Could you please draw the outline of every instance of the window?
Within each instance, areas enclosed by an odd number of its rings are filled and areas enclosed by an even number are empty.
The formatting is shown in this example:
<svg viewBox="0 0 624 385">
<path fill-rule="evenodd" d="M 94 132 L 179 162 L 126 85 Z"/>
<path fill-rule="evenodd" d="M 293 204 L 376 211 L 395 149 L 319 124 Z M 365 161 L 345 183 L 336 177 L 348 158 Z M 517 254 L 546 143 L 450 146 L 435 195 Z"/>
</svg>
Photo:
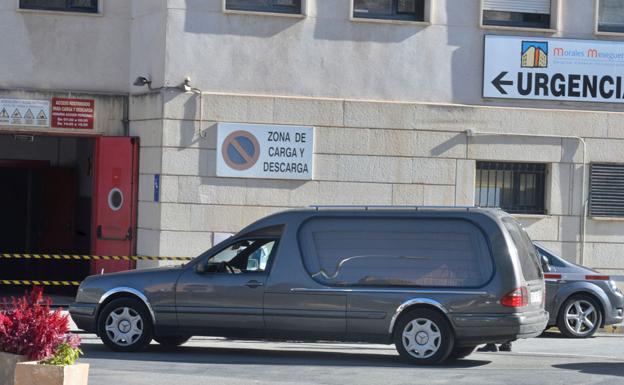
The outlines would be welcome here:
<svg viewBox="0 0 624 385">
<path fill-rule="evenodd" d="M 353 0 L 353 18 L 378 19 L 408 20 L 411 21 L 425 21 L 425 0 Z"/>
<path fill-rule="evenodd" d="M 512 27 L 535 28 L 542 28 L 547 29 L 551 28 L 551 0 L 483 0 L 483 7 L 482 24 L 486 26 L 501 26 Z"/>
<path fill-rule="evenodd" d="M 98 13 L 98 0 L 19 0 L 19 8 L 24 9 L 46 10 L 55 11 L 73 12 L 94 13 Z"/>
<path fill-rule="evenodd" d="M 470 222 L 458 219 L 407 218 L 403 219 L 389 218 L 319 218 L 308 221 L 299 232 L 305 267 L 312 278 L 325 285 L 336 286 L 414 286 L 437 287 L 480 287 L 489 280 L 494 270 L 487 243 L 481 231 Z"/>
<path fill-rule="evenodd" d="M 225 5 L 227 10 L 253 11 L 260 12 L 285 13 L 288 14 L 301 14 L 301 0 L 226 0 Z"/>
<path fill-rule="evenodd" d="M 475 198 L 475 205 L 483 207 L 498 207 L 510 213 L 545 214 L 544 199 L 544 192 L 546 168 L 544 164 L 524 163 L 482 162 L 477 162 Z"/>
<path fill-rule="evenodd" d="M 590 170 L 590 185 L 589 208 L 590 216 L 619 217 L 624 217 L 624 164 L 604 164 L 592 163 Z"/>
<path fill-rule="evenodd" d="M 237 274 L 253 272 L 262 272 L 266 271 L 270 256 L 277 242 L 277 239 L 254 239 L 250 240 L 245 240 L 237 242 L 211 257 L 208 261 L 206 272 L 218 273 Z"/>
<path fill-rule="evenodd" d="M 561 259 L 550 252 L 541 247 L 536 247 L 539 256 L 546 257 L 549 266 L 558 267 L 566 267 L 568 266 L 564 263 L 563 263 Z"/>
<path fill-rule="evenodd" d="M 598 32 L 624 32 L 624 1 L 620 0 L 601 0 L 597 3 L 599 4 L 598 17 Z"/>
<path fill-rule="evenodd" d="M 524 229 L 515 219 L 507 217 L 502 219 L 503 223 L 511 236 L 516 247 L 521 267 L 525 280 L 530 281 L 541 279 L 543 276 L 540 260 L 537 251 L 537 249 Z"/>
</svg>

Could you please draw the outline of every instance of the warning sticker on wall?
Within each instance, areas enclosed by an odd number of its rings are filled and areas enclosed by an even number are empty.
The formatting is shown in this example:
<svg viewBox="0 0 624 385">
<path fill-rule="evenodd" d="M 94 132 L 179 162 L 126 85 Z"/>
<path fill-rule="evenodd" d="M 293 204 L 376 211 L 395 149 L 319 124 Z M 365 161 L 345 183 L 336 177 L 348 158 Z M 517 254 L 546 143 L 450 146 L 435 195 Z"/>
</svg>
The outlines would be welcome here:
<svg viewBox="0 0 624 385">
<path fill-rule="evenodd" d="M 217 137 L 217 176 L 227 177 L 312 180 L 314 127 L 298 126 L 274 125 L 230 123 L 219 123 Z"/>
<path fill-rule="evenodd" d="M 27 126 L 50 127 L 50 103 L 46 100 L 33 100 L 11 99 L 0 99 L 0 126 Z"/>
</svg>

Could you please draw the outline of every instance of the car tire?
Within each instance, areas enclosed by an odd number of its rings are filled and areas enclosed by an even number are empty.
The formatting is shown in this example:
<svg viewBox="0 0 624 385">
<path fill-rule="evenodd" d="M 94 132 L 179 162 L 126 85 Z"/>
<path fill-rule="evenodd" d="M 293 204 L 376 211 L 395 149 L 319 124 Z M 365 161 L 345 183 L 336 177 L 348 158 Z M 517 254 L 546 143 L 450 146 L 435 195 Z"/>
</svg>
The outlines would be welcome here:
<svg viewBox="0 0 624 385">
<path fill-rule="evenodd" d="M 575 294 L 570 297 L 564 302 L 559 311 L 557 319 L 557 326 L 564 336 L 570 338 L 587 338 L 593 336 L 600 327 L 602 322 L 603 317 L 599 303 L 595 298 L 584 294 Z"/>
<path fill-rule="evenodd" d="M 448 358 L 448 360 L 455 360 L 462 359 L 472 354 L 476 347 L 477 346 L 468 346 L 464 347 L 455 347 L 451 352 Z"/>
<path fill-rule="evenodd" d="M 98 317 L 98 332 L 101 339 L 106 346 L 115 351 L 126 352 L 130 352 L 139 350 L 145 346 L 151 341 L 153 333 L 153 326 L 149 312 L 145 305 L 138 299 L 130 298 L 120 298 L 112 301 L 104 306 Z"/>
<path fill-rule="evenodd" d="M 394 336 L 394 340 L 395 346 L 401 357 L 409 363 L 421 365 L 427 365 L 440 364 L 448 358 L 454 346 L 454 334 L 451 326 L 445 316 L 438 312 L 433 310 L 421 308 L 409 311 L 400 317 L 395 327 Z"/>
<path fill-rule="evenodd" d="M 161 336 L 157 337 L 154 337 L 154 340 L 164 347 L 169 348 L 174 348 L 182 345 L 188 341 L 191 337 L 192 336 Z"/>
</svg>

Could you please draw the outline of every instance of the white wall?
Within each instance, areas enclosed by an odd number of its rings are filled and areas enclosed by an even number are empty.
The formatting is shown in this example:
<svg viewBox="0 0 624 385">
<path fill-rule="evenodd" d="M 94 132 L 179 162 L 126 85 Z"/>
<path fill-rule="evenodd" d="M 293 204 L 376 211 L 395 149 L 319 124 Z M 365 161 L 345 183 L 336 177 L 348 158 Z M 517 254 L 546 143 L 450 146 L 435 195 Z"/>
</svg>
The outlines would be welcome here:
<svg viewBox="0 0 624 385">
<path fill-rule="evenodd" d="M 166 0 L 131 0 L 131 12 L 132 20 L 130 28 L 130 50 L 128 60 L 130 65 L 128 83 L 128 89 L 134 92 L 143 92 L 147 90 L 146 86 L 141 87 L 131 86 L 138 76 L 149 76 L 152 81 L 152 87 L 156 88 L 162 86 L 165 82 L 164 76 L 166 55 L 166 27 L 167 23 L 166 16 Z"/>
<path fill-rule="evenodd" d="M 103 2 L 103 11 L 101 15 L 34 11 L 17 11 L 17 0 L 0 0 L 0 88 L 19 88 L 110 91 L 128 90 L 128 77 L 130 37 L 130 2 L 126 0 L 107 0 Z"/>
<path fill-rule="evenodd" d="M 187 76 L 191 77 L 195 86 L 208 92 L 242 93 L 400 101 L 413 101 L 555 108 L 620 110 L 619 106 L 602 104 L 489 100 L 482 100 L 483 42 L 484 34 L 516 34 L 533 36 L 596 39 L 613 39 L 593 34 L 594 0 L 562 0 L 560 31 L 554 34 L 548 33 L 479 28 L 479 0 L 432 0 L 431 25 L 362 22 L 349 20 L 350 0 L 308 0 L 308 13 L 305 18 L 244 14 L 227 14 L 222 11 L 222 0 L 168 0 L 166 58 L 166 84 L 176 86 Z"/>
</svg>

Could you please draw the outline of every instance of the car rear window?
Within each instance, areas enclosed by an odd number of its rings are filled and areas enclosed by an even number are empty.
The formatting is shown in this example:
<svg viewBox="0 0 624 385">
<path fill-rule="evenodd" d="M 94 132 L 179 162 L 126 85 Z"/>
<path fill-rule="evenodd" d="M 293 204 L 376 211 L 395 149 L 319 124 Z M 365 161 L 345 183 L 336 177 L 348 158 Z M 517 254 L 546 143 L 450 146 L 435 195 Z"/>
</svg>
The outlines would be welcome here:
<svg viewBox="0 0 624 385">
<path fill-rule="evenodd" d="M 541 279 L 543 275 L 539 262 L 539 258 L 537 254 L 536 248 L 528 235 L 521 225 L 512 217 L 502 219 L 504 225 L 510 234 L 515 244 L 517 249 L 523 275 L 525 280 L 529 281 Z"/>
<path fill-rule="evenodd" d="M 382 286 L 472 287 L 480 287 L 489 280 L 494 270 L 488 245 L 481 231 L 470 222 L 458 219 L 339 218 L 316 218 L 306 223 L 301 229 L 299 235 L 305 266 L 314 279 L 327 285 Z"/>
</svg>

